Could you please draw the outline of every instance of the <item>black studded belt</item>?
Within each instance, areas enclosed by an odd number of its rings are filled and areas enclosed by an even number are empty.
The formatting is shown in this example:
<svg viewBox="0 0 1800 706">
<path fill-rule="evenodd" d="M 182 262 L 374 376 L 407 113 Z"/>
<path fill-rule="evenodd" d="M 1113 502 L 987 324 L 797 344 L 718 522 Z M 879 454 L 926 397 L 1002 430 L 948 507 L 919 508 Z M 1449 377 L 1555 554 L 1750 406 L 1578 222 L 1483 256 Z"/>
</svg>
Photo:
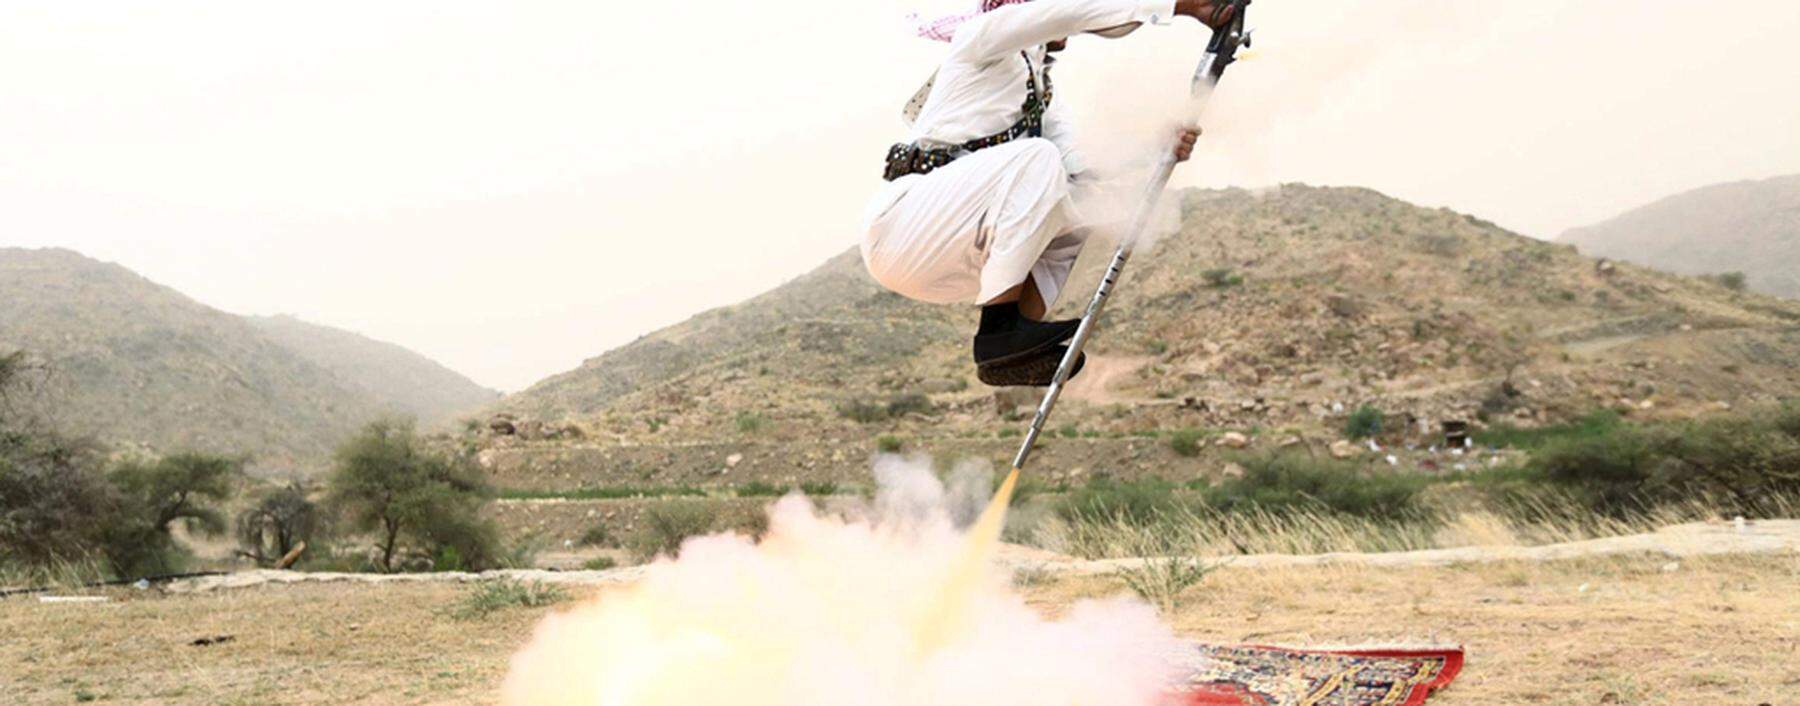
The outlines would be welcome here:
<svg viewBox="0 0 1800 706">
<path fill-rule="evenodd" d="M 1041 98 L 1035 73 L 1032 69 L 1029 56 L 1025 55 L 1027 66 L 1027 94 L 1022 109 L 1023 115 L 1017 123 L 1002 132 L 944 148 L 923 148 L 914 143 L 897 143 L 891 146 L 886 157 L 883 179 L 889 182 L 910 174 L 926 174 L 972 152 L 1027 137 L 1040 137 L 1043 130 L 1043 115 L 1054 94 L 1047 69 L 1044 74 L 1044 84 Z"/>
</svg>

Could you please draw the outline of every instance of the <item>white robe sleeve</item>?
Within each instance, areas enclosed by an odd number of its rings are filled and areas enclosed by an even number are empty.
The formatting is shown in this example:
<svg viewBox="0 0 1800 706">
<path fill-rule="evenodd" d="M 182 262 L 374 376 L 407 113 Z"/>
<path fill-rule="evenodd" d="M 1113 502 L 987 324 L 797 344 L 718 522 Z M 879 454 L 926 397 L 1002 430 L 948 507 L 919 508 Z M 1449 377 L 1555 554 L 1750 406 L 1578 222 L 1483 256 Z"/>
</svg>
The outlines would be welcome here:
<svg viewBox="0 0 1800 706">
<path fill-rule="evenodd" d="M 1136 22 L 1162 24 L 1171 20 L 1174 10 L 1174 0 L 1034 0 L 1005 6 L 972 18 L 957 28 L 952 47 L 952 56 L 974 63 L 990 62 L 1010 54 L 1080 33 L 1111 28 Z"/>
<path fill-rule="evenodd" d="M 1052 100 L 1043 117 L 1043 137 L 1055 144 L 1062 156 L 1065 169 L 1071 177 L 1080 178 L 1090 168 L 1080 149 L 1074 125 L 1064 102 Z"/>
</svg>

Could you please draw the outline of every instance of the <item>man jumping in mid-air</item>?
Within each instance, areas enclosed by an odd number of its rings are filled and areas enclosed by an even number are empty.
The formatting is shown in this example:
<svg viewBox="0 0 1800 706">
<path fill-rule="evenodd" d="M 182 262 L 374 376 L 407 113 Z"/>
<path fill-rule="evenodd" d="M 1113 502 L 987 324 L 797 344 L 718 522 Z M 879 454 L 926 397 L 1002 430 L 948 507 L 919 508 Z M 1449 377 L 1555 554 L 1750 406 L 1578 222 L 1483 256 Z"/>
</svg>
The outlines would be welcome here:
<svg viewBox="0 0 1800 706">
<path fill-rule="evenodd" d="M 921 28 L 922 36 L 950 42 L 950 52 L 931 81 L 906 107 L 911 124 L 910 142 L 894 145 L 888 155 L 883 187 L 868 206 L 862 253 L 870 273 L 882 285 L 902 295 L 929 303 L 977 302 L 983 307 L 972 347 L 980 381 L 992 385 L 1049 385 L 1079 321 L 1042 321 L 1057 299 L 1087 236 L 1074 209 L 1070 182 L 1086 176 L 1061 104 L 1052 100 L 1048 55 L 1061 50 L 1068 36 L 1088 32 L 1116 38 L 1147 22 L 1161 25 L 1176 15 L 1192 17 L 1215 28 L 1231 20 L 1232 6 L 1211 0 L 982 0 L 978 13 L 939 20 Z M 1183 131 L 1175 147 L 1177 160 L 1188 159 L 1199 131 Z"/>
</svg>

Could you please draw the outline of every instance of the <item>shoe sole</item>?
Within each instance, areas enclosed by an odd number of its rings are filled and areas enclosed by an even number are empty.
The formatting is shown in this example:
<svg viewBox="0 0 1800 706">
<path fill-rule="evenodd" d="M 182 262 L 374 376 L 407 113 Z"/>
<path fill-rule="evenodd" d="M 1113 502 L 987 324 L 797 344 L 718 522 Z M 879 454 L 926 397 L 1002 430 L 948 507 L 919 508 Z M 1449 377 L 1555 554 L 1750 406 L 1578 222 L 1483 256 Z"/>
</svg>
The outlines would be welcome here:
<svg viewBox="0 0 1800 706">
<path fill-rule="evenodd" d="M 1074 336 L 1075 330 L 1072 329 L 1068 335 L 1061 338 L 1045 341 L 1025 350 L 1020 351 L 983 361 L 977 361 L 977 366 L 1002 366 L 1017 363 L 1021 361 L 1039 356 L 1047 350 L 1063 345 Z"/>
<path fill-rule="evenodd" d="M 1031 359 L 1011 365 L 1003 365 L 992 363 L 978 366 L 978 379 L 984 384 L 997 387 L 1018 386 L 1043 387 L 1052 383 L 1063 356 L 1059 354 L 1054 356 L 1041 355 Z M 1075 366 L 1069 377 L 1073 379 L 1085 366 L 1085 352 L 1077 358 Z"/>
</svg>

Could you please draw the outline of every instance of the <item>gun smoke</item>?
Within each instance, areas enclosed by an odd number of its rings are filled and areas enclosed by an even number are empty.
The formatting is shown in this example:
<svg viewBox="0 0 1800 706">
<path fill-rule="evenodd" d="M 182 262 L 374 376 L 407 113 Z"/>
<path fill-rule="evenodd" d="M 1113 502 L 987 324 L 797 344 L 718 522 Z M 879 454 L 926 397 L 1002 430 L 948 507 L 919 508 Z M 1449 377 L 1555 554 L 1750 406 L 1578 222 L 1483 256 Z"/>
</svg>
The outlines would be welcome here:
<svg viewBox="0 0 1800 706">
<path fill-rule="evenodd" d="M 668 706 L 716 703 L 744 706 L 844 705 L 1031 706 L 1150 706 L 1157 703 L 1171 676 L 1167 659 L 1179 644 L 1146 604 L 1124 598 L 1079 602 L 1058 620 L 1041 616 L 1010 588 L 1006 572 L 992 566 L 970 587 L 962 616 L 943 616 L 942 592 L 965 542 L 952 517 L 980 504 L 966 473 L 954 476 L 949 491 L 923 461 L 886 458 L 876 467 L 881 489 L 872 508 L 824 514 L 803 496 L 791 495 L 770 508 L 768 532 L 759 541 L 732 533 L 689 540 L 676 558 L 658 560 L 640 583 L 604 593 L 575 609 L 546 618 L 513 661 L 502 691 L 508 705 Z M 920 644 L 920 626 L 942 622 L 955 626 L 934 648 Z"/>
</svg>

